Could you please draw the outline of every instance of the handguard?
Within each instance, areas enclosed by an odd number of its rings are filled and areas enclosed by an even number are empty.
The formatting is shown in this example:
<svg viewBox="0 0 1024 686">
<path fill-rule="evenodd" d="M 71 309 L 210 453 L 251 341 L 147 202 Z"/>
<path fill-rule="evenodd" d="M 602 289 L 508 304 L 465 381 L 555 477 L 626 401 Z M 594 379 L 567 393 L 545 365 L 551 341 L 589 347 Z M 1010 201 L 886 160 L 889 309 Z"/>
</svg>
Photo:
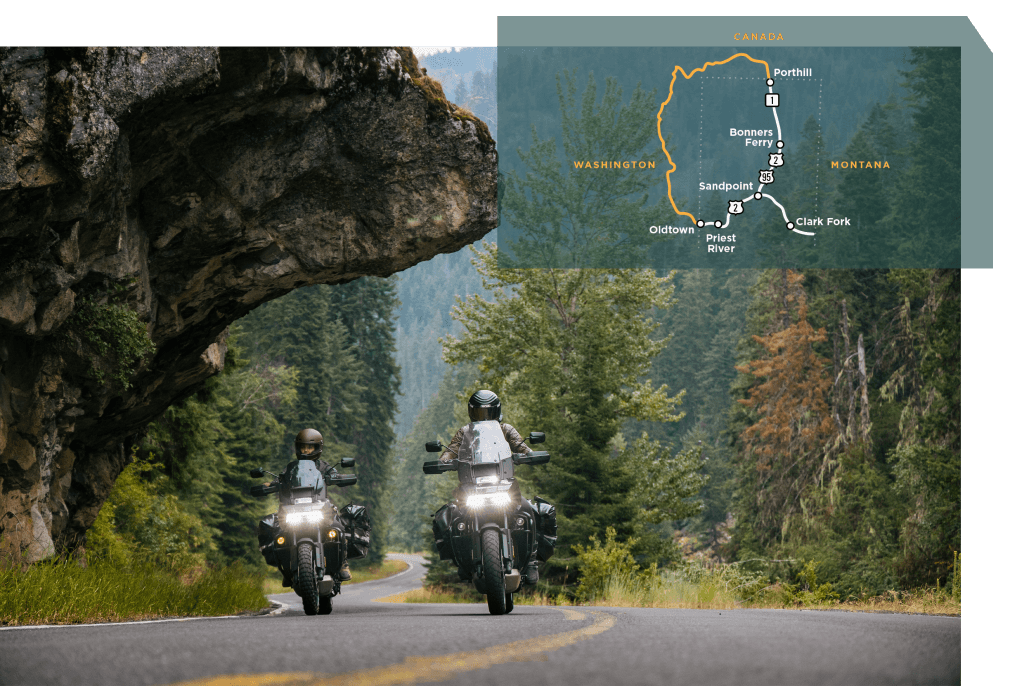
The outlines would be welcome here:
<svg viewBox="0 0 1024 686">
<path fill-rule="evenodd" d="M 440 474 L 444 472 L 455 471 L 459 468 L 456 462 L 430 461 L 423 462 L 423 472 L 426 474 Z"/>
<path fill-rule="evenodd" d="M 250 488 L 250 494 L 254 496 L 264 496 L 279 492 L 281 487 L 281 483 L 272 483 L 268 485 L 255 485 Z"/>
<path fill-rule="evenodd" d="M 548 463 L 550 460 L 550 456 L 548 452 L 544 451 L 532 451 L 525 454 L 513 454 L 512 459 L 513 464 L 518 465 L 538 465 Z"/>
</svg>

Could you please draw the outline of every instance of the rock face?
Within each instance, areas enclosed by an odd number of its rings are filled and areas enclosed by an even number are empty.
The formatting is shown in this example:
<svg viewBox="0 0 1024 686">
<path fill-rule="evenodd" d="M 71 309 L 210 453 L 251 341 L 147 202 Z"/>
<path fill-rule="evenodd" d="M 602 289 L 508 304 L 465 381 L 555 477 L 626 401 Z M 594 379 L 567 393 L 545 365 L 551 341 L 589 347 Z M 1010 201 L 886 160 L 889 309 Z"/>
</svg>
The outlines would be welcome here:
<svg viewBox="0 0 1024 686">
<path fill-rule="evenodd" d="M 226 326 L 260 304 L 306 284 L 343 283 L 365 275 L 385 276 L 479 239 L 497 225 L 497 161 L 494 143 L 484 124 L 447 102 L 408 49 L 362 48 L 295 49 L 49 48 L 0 50 L 0 562 L 36 561 L 55 551 L 76 550 L 129 457 L 134 437 L 172 402 L 187 396 L 224 365 Z M 137 314 L 155 347 L 140 359 L 103 347 L 96 335 L 104 321 L 96 312 Z M 131 385 L 127 390 L 114 379 L 121 364 Z"/>
</svg>

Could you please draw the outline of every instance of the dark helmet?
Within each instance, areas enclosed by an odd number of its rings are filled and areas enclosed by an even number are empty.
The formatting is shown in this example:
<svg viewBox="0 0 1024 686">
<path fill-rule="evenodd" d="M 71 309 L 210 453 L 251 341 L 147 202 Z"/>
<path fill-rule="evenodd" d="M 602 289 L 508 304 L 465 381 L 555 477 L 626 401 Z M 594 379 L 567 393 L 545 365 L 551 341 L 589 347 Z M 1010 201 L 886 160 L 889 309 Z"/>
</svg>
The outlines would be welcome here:
<svg viewBox="0 0 1024 686">
<path fill-rule="evenodd" d="M 295 439 L 295 446 L 296 456 L 300 459 L 316 459 L 321 455 L 323 446 L 323 439 L 321 434 L 313 428 L 308 428 L 299 432 Z"/>
<path fill-rule="evenodd" d="M 496 394 L 489 390 L 482 389 L 473 394 L 470 399 L 468 405 L 469 417 L 472 422 L 476 422 L 490 420 L 501 420 L 502 416 L 500 400 Z"/>
</svg>

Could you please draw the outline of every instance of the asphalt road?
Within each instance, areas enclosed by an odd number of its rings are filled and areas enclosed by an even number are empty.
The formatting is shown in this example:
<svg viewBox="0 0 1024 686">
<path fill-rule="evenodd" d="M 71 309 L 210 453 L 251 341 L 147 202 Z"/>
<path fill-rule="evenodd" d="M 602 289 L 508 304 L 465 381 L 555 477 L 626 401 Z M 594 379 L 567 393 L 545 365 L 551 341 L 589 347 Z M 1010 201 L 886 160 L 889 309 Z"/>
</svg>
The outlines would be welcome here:
<svg viewBox="0 0 1024 686">
<path fill-rule="evenodd" d="M 293 593 L 271 597 L 289 606 L 266 616 L 0 630 L 0 684 L 66 684 L 129 685 L 191 683 L 197 686 L 406 684 L 432 682 L 477 686 L 484 684 L 584 684 L 592 686 L 635 684 L 960 684 L 961 619 L 946 617 L 818 611 L 747 610 L 723 611 L 604 608 L 560 608 L 517 606 L 510 615 L 490 617 L 484 605 L 432 605 L 373 602 L 378 598 L 420 586 L 423 570 L 418 557 L 400 556 L 413 564 L 410 570 L 384 580 L 344 587 L 331 615 L 306 617 Z"/>
</svg>

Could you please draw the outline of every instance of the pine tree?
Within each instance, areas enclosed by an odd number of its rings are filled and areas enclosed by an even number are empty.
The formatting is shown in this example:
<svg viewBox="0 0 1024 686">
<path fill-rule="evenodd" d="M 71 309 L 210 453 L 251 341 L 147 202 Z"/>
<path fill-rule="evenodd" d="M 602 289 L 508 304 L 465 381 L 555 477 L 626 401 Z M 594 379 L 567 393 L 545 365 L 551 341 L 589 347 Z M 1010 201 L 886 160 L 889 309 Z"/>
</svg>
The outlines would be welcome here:
<svg viewBox="0 0 1024 686">
<path fill-rule="evenodd" d="M 611 525 L 624 537 L 643 533 L 637 504 L 630 496 L 636 476 L 624 460 L 609 460 L 612 444 L 626 418 L 667 421 L 679 419 L 671 411 L 680 398 L 642 381 L 653 359 L 666 343 L 649 338 L 657 325 L 647 314 L 652 307 L 666 307 L 671 294 L 670 276 L 658 277 L 650 270 L 608 270 L 500 269 L 495 245 L 478 254 L 478 266 L 493 297 L 491 303 L 478 296 L 456 303 L 453 314 L 467 329 L 461 339 L 450 335 L 443 346 L 448 364 L 471 363 L 479 366 L 479 384 L 500 394 L 507 420 L 522 431 L 541 430 L 547 432 L 551 463 L 532 470 L 521 470 L 523 482 L 558 505 L 560 545 L 582 544 Z"/>
<path fill-rule="evenodd" d="M 885 232 L 879 230 L 878 222 L 890 212 L 884 180 L 880 170 L 852 168 L 843 172 L 837 188 L 838 194 L 834 205 L 837 213 L 850 219 L 852 224 L 849 228 L 830 229 L 830 247 L 839 255 L 844 266 L 860 267 L 878 264 L 878 257 L 887 244 Z M 881 158 L 870 142 L 871 136 L 862 129 L 856 133 L 844 153 L 844 160 L 877 160 Z"/>
<path fill-rule="evenodd" d="M 424 444 L 434 439 L 447 444 L 458 428 L 468 422 L 463 395 L 476 376 L 476 369 L 469 364 L 456 368 L 448 367 L 426 408 L 417 415 L 413 428 L 394 448 L 395 466 L 392 481 L 393 502 L 392 539 L 396 546 L 408 550 L 422 550 L 425 528 L 429 528 L 429 518 L 443 502 L 447 502 L 447 493 L 440 502 L 435 497 L 437 477 L 427 477 L 422 471 L 423 461 L 437 458 L 424 452 Z"/>
<path fill-rule="evenodd" d="M 900 532 L 901 555 L 896 562 L 898 576 L 908 585 L 929 583 L 936 578 L 944 578 L 951 569 L 953 553 L 961 549 L 960 498 L 961 427 L 960 406 L 960 270 L 894 270 L 890 280 L 899 285 L 902 302 L 895 310 L 892 331 L 887 337 L 885 362 L 892 371 L 882 390 L 883 398 L 903 400 L 899 443 L 890 456 L 896 478 L 898 492 L 909 504 Z"/>
<path fill-rule="evenodd" d="M 395 361 L 394 312 L 398 304 L 394 280 L 364 277 L 353 282 L 333 288 L 331 292 L 331 311 L 345 327 L 352 342 L 361 373 L 357 383 L 362 390 L 357 402 L 365 409 L 361 423 L 351 427 L 346 438 L 353 446 L 357 459 L 358 484 L 354 493 L 345 495 L 366 506 L 372 529 L 370 552 L 367 559 L 367 564 L 380 564 L 387 550 L 391 500 L 388 488 L 392 469 L 391 450 L 395 437 L 392 426 L 397 406 L 396 397 L 400 387 L 399 369 Z"/>
<path fill-rule="evenodd" d="M 247 492 L 253 483 L 248 470 L 257 467 L 284 467 L 280 462 L 280 445 L 291 435 L 275 416 L 293 404 L 297 395 L 295 389 L 297 370 L 283 365 L 254 364 L 239 357 L 240 350 L 232 336 L 229 340 L 229 358 L 235 358 L 234 364 L 217 377 L 215 391 L 207 412 L 218 416 L 224 431 L 214 438 L 233 460 L 219 475 L 222 486 L 220 496 L 223 507 L 223 518 L 217 525 L 216 541 L 222 561 L 226 563 L 240 560 L 251 568 L 264 569 L 266 564 L 256 545 L 257 519 L 277 508 L 272 499 L 257 499 Z"/>
<path fill-rule="evenodd" d="M 294 452 L 292 439 L 301 429 L 309 427 L 318 430 L 324 437 L 324 459 L 333 463 L 341 458 L 354 456 L 354 447 L 350 441 L 351 431 L 363 421 L 366 408 L 359 398 L 365 389 L 360 382 L 363 372 L 345 325 L 331 312 L 330 286 L 320 285 L 299 289 L 257 308 L 239 322 L 239 341 L 246 357 L 258 364 L 285 364 L 298 370 L 296 403 L 277 418 L 289 429 L 280 449 L 280 459 L 287 461 Z"/>
<path fill-rule="evenodd" d="M 910 147 L 911 165 L 900 177 L 889 227 L 897 246 L 898 263 L 942 267 L 954 267 L 960 264 L 961 186 L 961 61 L 960 48 L 911 48 L 913 70 L 905 73 L 913 119 L 914 140 Z"/>
<path fill-rule="evenodd" d="M 469 96 L 469 92 L 466 87 L 464 79 L 460 76 L 456 87 L 454 93 L 452 102 L 462 107 L 466 107 Z"/>
</svg>

